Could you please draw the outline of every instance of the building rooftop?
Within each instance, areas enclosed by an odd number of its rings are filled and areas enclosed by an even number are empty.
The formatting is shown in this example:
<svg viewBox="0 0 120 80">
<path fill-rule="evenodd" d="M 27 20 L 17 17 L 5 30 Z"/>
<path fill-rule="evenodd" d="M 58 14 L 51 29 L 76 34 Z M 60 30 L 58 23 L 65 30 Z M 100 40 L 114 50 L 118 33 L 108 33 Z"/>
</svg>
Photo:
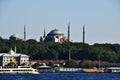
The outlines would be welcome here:
<svg viewBox="0 0 120 80">
<path fill-rule="evenodd" d="M 58 29 L 53 29 L 55 30 L 51 30 L 48 34 L 49 35 L 63 35 L 63 33 Z"/>
<path fill-rule="evenodd" d="M 27 55 L 23 54 L 14 52 L 11 48 L 10 51 L 7 53 L 0 53 L 0 56 L 7 56 L 20 57 L 30 57 Z"/>
</svg>

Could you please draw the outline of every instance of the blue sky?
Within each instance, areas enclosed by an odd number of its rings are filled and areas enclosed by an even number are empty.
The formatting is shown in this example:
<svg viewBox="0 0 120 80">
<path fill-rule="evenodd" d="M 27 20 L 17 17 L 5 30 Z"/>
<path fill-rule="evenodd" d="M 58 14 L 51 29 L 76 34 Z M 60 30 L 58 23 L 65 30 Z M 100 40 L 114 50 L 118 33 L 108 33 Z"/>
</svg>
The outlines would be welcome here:
<svg viewBox="0 0 120 80">
<path fill-rule="evenodd" d="M 118 0 L 0 0 L 0 36 L 2 36 L 2 38 L 9 38 L 10 35 L 15 34 L 16 34 L 22 38 L 23 38 L 23 34 L 24 24 L 26 25 L 27 33 L 27 39 L 35 39 L 39 41 L 40 36 L 44 35 L 43 34 L 44 26 L 46 29 L 46 31 L 47 33 L 53 29 L 58 28 L 56 29 L 60 29 L 67 37 L 67 26 L 69 21 L 71 25 L 71 39 L 76 42 L 82 42 L 82 27 L 84 23 L 86 27 L 86 42 L 90 44 L 99 43 L 110 43 L 114 44 L 115 43 L 119 43 L 120 45 L 120 1 Z"/>
</svg>

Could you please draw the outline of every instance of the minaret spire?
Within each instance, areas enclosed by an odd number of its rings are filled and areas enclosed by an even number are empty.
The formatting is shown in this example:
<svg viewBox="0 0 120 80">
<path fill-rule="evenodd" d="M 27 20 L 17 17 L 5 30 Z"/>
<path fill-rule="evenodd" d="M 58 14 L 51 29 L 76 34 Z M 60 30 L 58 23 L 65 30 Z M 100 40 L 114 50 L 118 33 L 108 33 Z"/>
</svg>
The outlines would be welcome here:
<svg viewBox="0 0 120 80">
<path fill-rule="evenodd" d="M 85 24 L 83 24 L 83 43 L 85 43 Z"/>
<path fill-rule="evenodd" d="M 68 42 L 70 42 L 70 21 L 68 24 Z"/>
<path fill-rule="evenodd" d="M 24 39 L 26 42 L 26 25 L 24 25 Z"/>
<path fill-rule="evenodd" d="M 47 37 L 46 36 L 46 32 L 44 27 L 44 33 L 43 38 Z"/>
<path fill-rule="evenodd" d="M 69 60 L 71 60 L 71 51 L 69 49 Z"/>
</svg>

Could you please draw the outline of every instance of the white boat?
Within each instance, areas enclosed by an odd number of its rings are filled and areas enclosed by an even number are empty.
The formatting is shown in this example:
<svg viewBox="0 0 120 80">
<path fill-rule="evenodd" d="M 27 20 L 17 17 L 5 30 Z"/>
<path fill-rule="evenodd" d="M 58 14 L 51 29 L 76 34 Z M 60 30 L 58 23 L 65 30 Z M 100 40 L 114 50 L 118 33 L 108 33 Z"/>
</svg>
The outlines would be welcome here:
<svg viewBox="0 0 120 80">
<path fill-rule="evenodd" d="M 105 72 L 112 73 L 120 73 L 120 67 L 109 67 L 105 69 Z"/>
<path fill-rule="evenodd" d="M 0 66 L 0 73 L 4 73 L 15 74 L 22 74 L 26 73 L 33 74 L 39 74 L 39 72 L 35 69 L 31 67 L 24 67 L 20 66 L 16 67 L 7 67 L 9 66 L 5 67 Z"/>
<path fill-rule="evenodd" d="M 40 72 L 55 72 L 52 67 L 45 65 L 41 66 L 40 66 L 36 69 Z"/>
</svg>

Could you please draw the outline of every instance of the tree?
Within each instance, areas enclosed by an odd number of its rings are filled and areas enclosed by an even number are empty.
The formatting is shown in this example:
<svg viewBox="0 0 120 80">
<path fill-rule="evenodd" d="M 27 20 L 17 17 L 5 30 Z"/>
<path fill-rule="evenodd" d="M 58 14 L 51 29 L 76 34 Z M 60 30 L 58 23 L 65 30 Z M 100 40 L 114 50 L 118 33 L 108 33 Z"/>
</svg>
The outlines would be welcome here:
<svg viewBox="0 0 120 80">
<path fill-rule="evenodd" d="M 36 63 L 31 66 L 36 69 L 40 66 L 42 66 L 38 63 Z"/>
<path fill-rule="evenodd" d="M 15 65 L 15 63 L 13 62 L 11 62 L 7 64 L 7 66 L 14 67 Z"/>
<path fill-rule="evenodd" d="M 30 56 L 30 59 L 35 60 L 41 59 L 41 60 L 45 59 L 49 60 L 47 59 L 52 59 L 57 60 L 57 59 L 61 60 L 62 59 L 67 60 L 68 58 L 68 52 L 70 49 L 71 53 L 72 59 L 77 60 L 98 60 L 98 56 L 100 56 L 101 61 L 116 62 L 120 63 L 120 44 L 99 44 L 97 43 L 93 45 L 91 45 L 80 43 L 75 43 L 67 42 L 60 44 L 62 43 L 55 43 L 51 42 L 45 43 L 35 41 L 37 40 L 31 39 L 30 39 L 26 41 L 18 40 L 14 40 L 2 39 L 0 36 L 0 52 L 2 53 L 6 53 L 11 49 L 9 48 L 13 48 L 13 50 L 16 45 L 17 49 L 17 53 L 22 53 L 27 55 Z"/>
<path fill-rule="evenodd" d="M 19 66 L 26 66 L 26 63 L 23 63 Z"/>
<path fill-rule="evenodd" d="M 107 52 L 102 53 L 103 57 L 103 60 L 111 62 L 116 62 L 118 59 L 117 54 L 116 56 L 115 52 L 109 51 L 105 51 Z"/>
<path fill-rule="evenodd" d="M 38 42 L 34 39 L 30 39 L 26 41 L 31 44 L 33 44 Z"/>
<path fill-rule="evenodd" d="M 51 61 L 50 63 L 49 61 L 48 66 L 54 67 L 53 63 Z"/>
<path fill-rule="evenodd" d="M 79 67 L 84 68 L 91 68 L 92 67 L 92 63 L 91 65 L 87 60 L 83 60 L 79 63 Z"/>
<path fill-rule="evenodd" d="M 0 41 L 2 41 L 3 40 L 1 36 L 0 37 Z"/>
<path fill-rule="evenodd" d="M 69 68 L 73 68 L 77 67 L 77 62 L 76 64 L 75 60 L 70 59 L 72 60 L 67 60 L 66 63 L 65 67 Z"/>
</svg>

